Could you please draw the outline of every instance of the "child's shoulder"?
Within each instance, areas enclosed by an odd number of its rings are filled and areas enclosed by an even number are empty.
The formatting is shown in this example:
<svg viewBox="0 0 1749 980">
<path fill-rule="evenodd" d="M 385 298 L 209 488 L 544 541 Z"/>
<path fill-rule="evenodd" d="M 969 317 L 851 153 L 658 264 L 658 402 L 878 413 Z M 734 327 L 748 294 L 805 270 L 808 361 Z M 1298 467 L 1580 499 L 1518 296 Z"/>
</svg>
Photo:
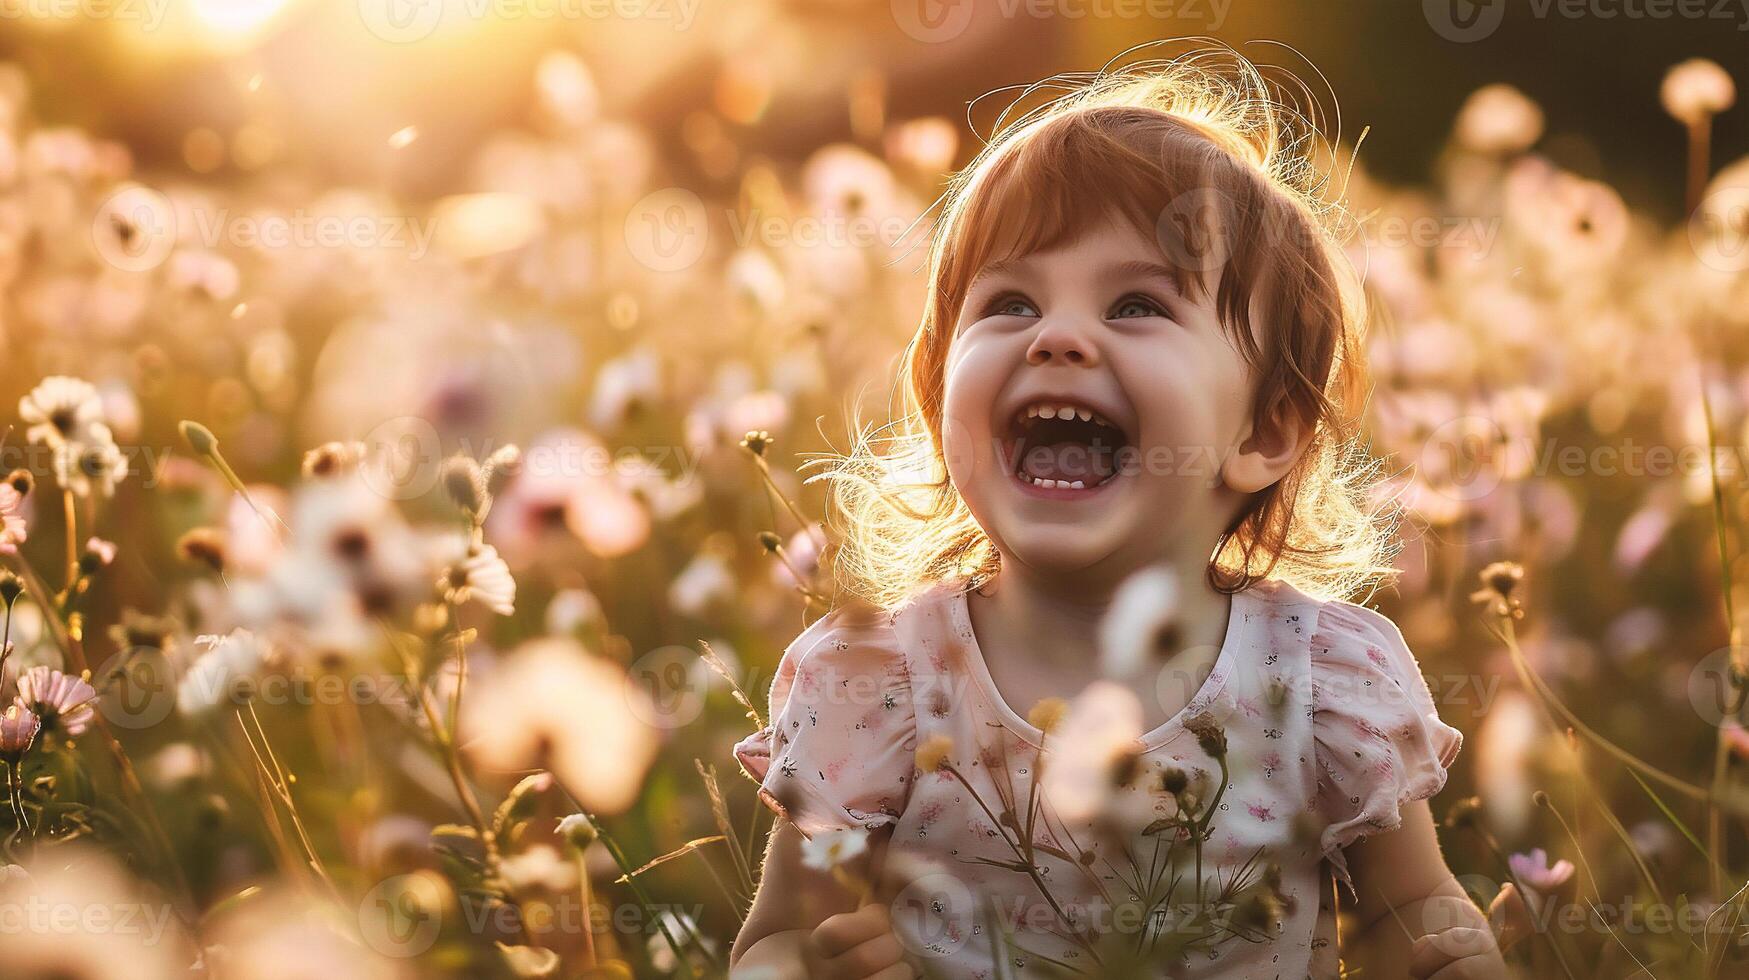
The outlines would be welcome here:
<svg viewBox="0 0 1749 980">
<path fill-rule="evenodd" d="M 785 656 L 798 663 L 854 660 L 869 664 L 903 663 L 907 649 L 927 648 L 956 627 L 953 605 L 964 590 L 949 582 L 922 590 L 900 605 L 889 610 L 852 597 L 841 599 L 826 613 L 803 630 L 790 645 Z"/>
<path fill-rule="evenodd" d="M 1264 579 L 1253 585 L 1248 592 L 1283 615 L 1311 624 L 1315 643 L 1320 639 L 1327 645 L 1333 643 L 1350 643 L 1403 645 L 1402 633 L 1393 620 L 1375 608 L 1348 600 L 1310 595 L 1282 579 Z"/>
</svg>

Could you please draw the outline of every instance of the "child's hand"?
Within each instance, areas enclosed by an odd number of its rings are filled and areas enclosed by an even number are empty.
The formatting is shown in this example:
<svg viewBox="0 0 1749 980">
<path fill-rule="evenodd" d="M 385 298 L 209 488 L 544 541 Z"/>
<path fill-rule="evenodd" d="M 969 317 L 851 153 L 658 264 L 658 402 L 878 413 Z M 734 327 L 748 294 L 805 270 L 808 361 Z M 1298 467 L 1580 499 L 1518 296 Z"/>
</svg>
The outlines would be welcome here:
<svg viewBox="0 0 1749 980">
<path fill-rule="evenodd" d="M 905 960 L 903 946 L 891 927 L 887 905 L 876 901 L 855 911 L 830 916 L 809 933 L 807 944 L 814 957 L 819 976 L 834 978 L 874 978 L 878 980 L 911 980 L 918 974 Z"/>
<path fill-rule="evenodd" d="M 1455 923 L 1415 939 L 1410 948 L 1410 974 L 1416 980 L 1503 980 L 1507 975 L 1502 957 L 1494 935 L 1473 904 L 1466 898 L 1443 896 L 1429 901 L 1423 912 L 1429 919 Z"/>
</svg>

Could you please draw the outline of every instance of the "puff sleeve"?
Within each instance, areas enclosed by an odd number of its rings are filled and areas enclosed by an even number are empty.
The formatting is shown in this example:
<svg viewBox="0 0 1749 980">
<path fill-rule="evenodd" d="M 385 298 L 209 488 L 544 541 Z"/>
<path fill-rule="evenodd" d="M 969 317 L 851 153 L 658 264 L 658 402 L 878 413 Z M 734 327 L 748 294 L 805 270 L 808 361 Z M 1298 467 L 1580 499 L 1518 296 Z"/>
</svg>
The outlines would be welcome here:
<svg viewBox="0 0 1749 980">
<path fill-rule="evenodd" d="M 871 831 L 897 822 L 913 784 L 916 729 L 907 664 L 888 618 L 838 609 L 812 624 L 784 651 L 770 689 L 769 725 L 736 744 L 734 754 L 747 773 L 760 783 L 760 797 L 771 809 L 791 820 L 804 835 L 860 827 Z"/>
<path fill-rule="evenodd" d="M 1342 849 L 1368 835 L 1397 829 L 1402 805 L 1436 795 L 1445 785 L 1448 769 L 1461 748 L 1463 734 L 1439 720 L 1430 691 L 1396 624 L 1378 612 L 1346 602 L 1328 602 L 1321 608 L 1311 650 L 1313 736 L 1317 755 L 1316 811 L 1326 823 L 1320 838 L 1322 852 L 1341 881 L 1354 891 Z"/>
</svg>

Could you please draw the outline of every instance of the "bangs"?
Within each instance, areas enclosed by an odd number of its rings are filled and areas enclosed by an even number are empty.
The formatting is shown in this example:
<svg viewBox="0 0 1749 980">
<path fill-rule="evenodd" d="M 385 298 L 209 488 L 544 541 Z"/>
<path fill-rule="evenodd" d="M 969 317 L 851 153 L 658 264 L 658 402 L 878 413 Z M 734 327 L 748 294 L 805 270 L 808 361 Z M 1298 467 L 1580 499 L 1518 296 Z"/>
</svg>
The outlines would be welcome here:
<svg viewBox="0 0 1749 980">
<path fill-rule="evenodd" d="M 961 189 L 945 218 L 936 284 L 946 311 L 956 315 L 972 280 L 987 266 L 1063 246 L 1090 231 L 1120 220 L 1151 244 L 1192 298 L 1207 298 L 1221 267 L 1235 256 L 1224 254 L 1211 262 L 1207 247 L 1240 241 L 1257 216 L 1260 182 L 1218 145 L 1214 136 L 1186 121 L 1156 110 L 1134 107 L 1105 107 L 1064 114 L 1038 123 L 1032 131 L 1019 133 Z"/>
</svg>

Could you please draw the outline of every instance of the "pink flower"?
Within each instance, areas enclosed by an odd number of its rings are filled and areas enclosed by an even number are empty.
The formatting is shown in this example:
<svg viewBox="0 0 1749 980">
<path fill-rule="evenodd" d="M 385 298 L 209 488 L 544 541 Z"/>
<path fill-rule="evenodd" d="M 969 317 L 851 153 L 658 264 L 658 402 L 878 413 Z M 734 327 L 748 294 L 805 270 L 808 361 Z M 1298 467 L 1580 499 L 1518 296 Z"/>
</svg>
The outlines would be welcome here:
<svg viewBox="0 0 1749 980">
<path fill-rule="evenodd" d="M 0 553 L 9 554 L 17 554 L 17 546 L 26 540 L 26 521 L 21 513 L 23 497 L 11 483 L 0 483 Z"/>
<path fill-rule="evenodd" d="M 1551 867 L 1548 862 L 1548 856 L 1542 848 L 1535 848 L 1527 854 L 1519 853 L 1512 854 L 1507 861 L 1514 876 L 1527 887 L 1544 894 L 1553 894 L 1572 878 L 1575 869 L 1572 863 L 1564 859 L 1559 860 Z"/>
<path fill-rule="evenodd" d="M 31 746 L 41 726 L 40 718 L 18 704 L 13 704 L 0 715 L 0 756 L 15 763 Z"/>
<path fill-rule="evenodd" d="M 93 704 L 97 697 L 95 689 L 82 678 L 71 676 L 46 666 L 36 666 L 19 677 L 16 706 L 31 712 L 39 719 L 42 728 L 53 729 L 58 722 L 68 736 L 76 737 L 88 729 L 95 716 Z"/>
<path fill-rule="evenodd" d="M 1741 759 L 1749 759 L 1749 732 L 1739 723 L 1733 719 L 1728 719 L 1721 727 L 1721 733 L 1726 744 L 1730 751 Z"/>
</svg>

